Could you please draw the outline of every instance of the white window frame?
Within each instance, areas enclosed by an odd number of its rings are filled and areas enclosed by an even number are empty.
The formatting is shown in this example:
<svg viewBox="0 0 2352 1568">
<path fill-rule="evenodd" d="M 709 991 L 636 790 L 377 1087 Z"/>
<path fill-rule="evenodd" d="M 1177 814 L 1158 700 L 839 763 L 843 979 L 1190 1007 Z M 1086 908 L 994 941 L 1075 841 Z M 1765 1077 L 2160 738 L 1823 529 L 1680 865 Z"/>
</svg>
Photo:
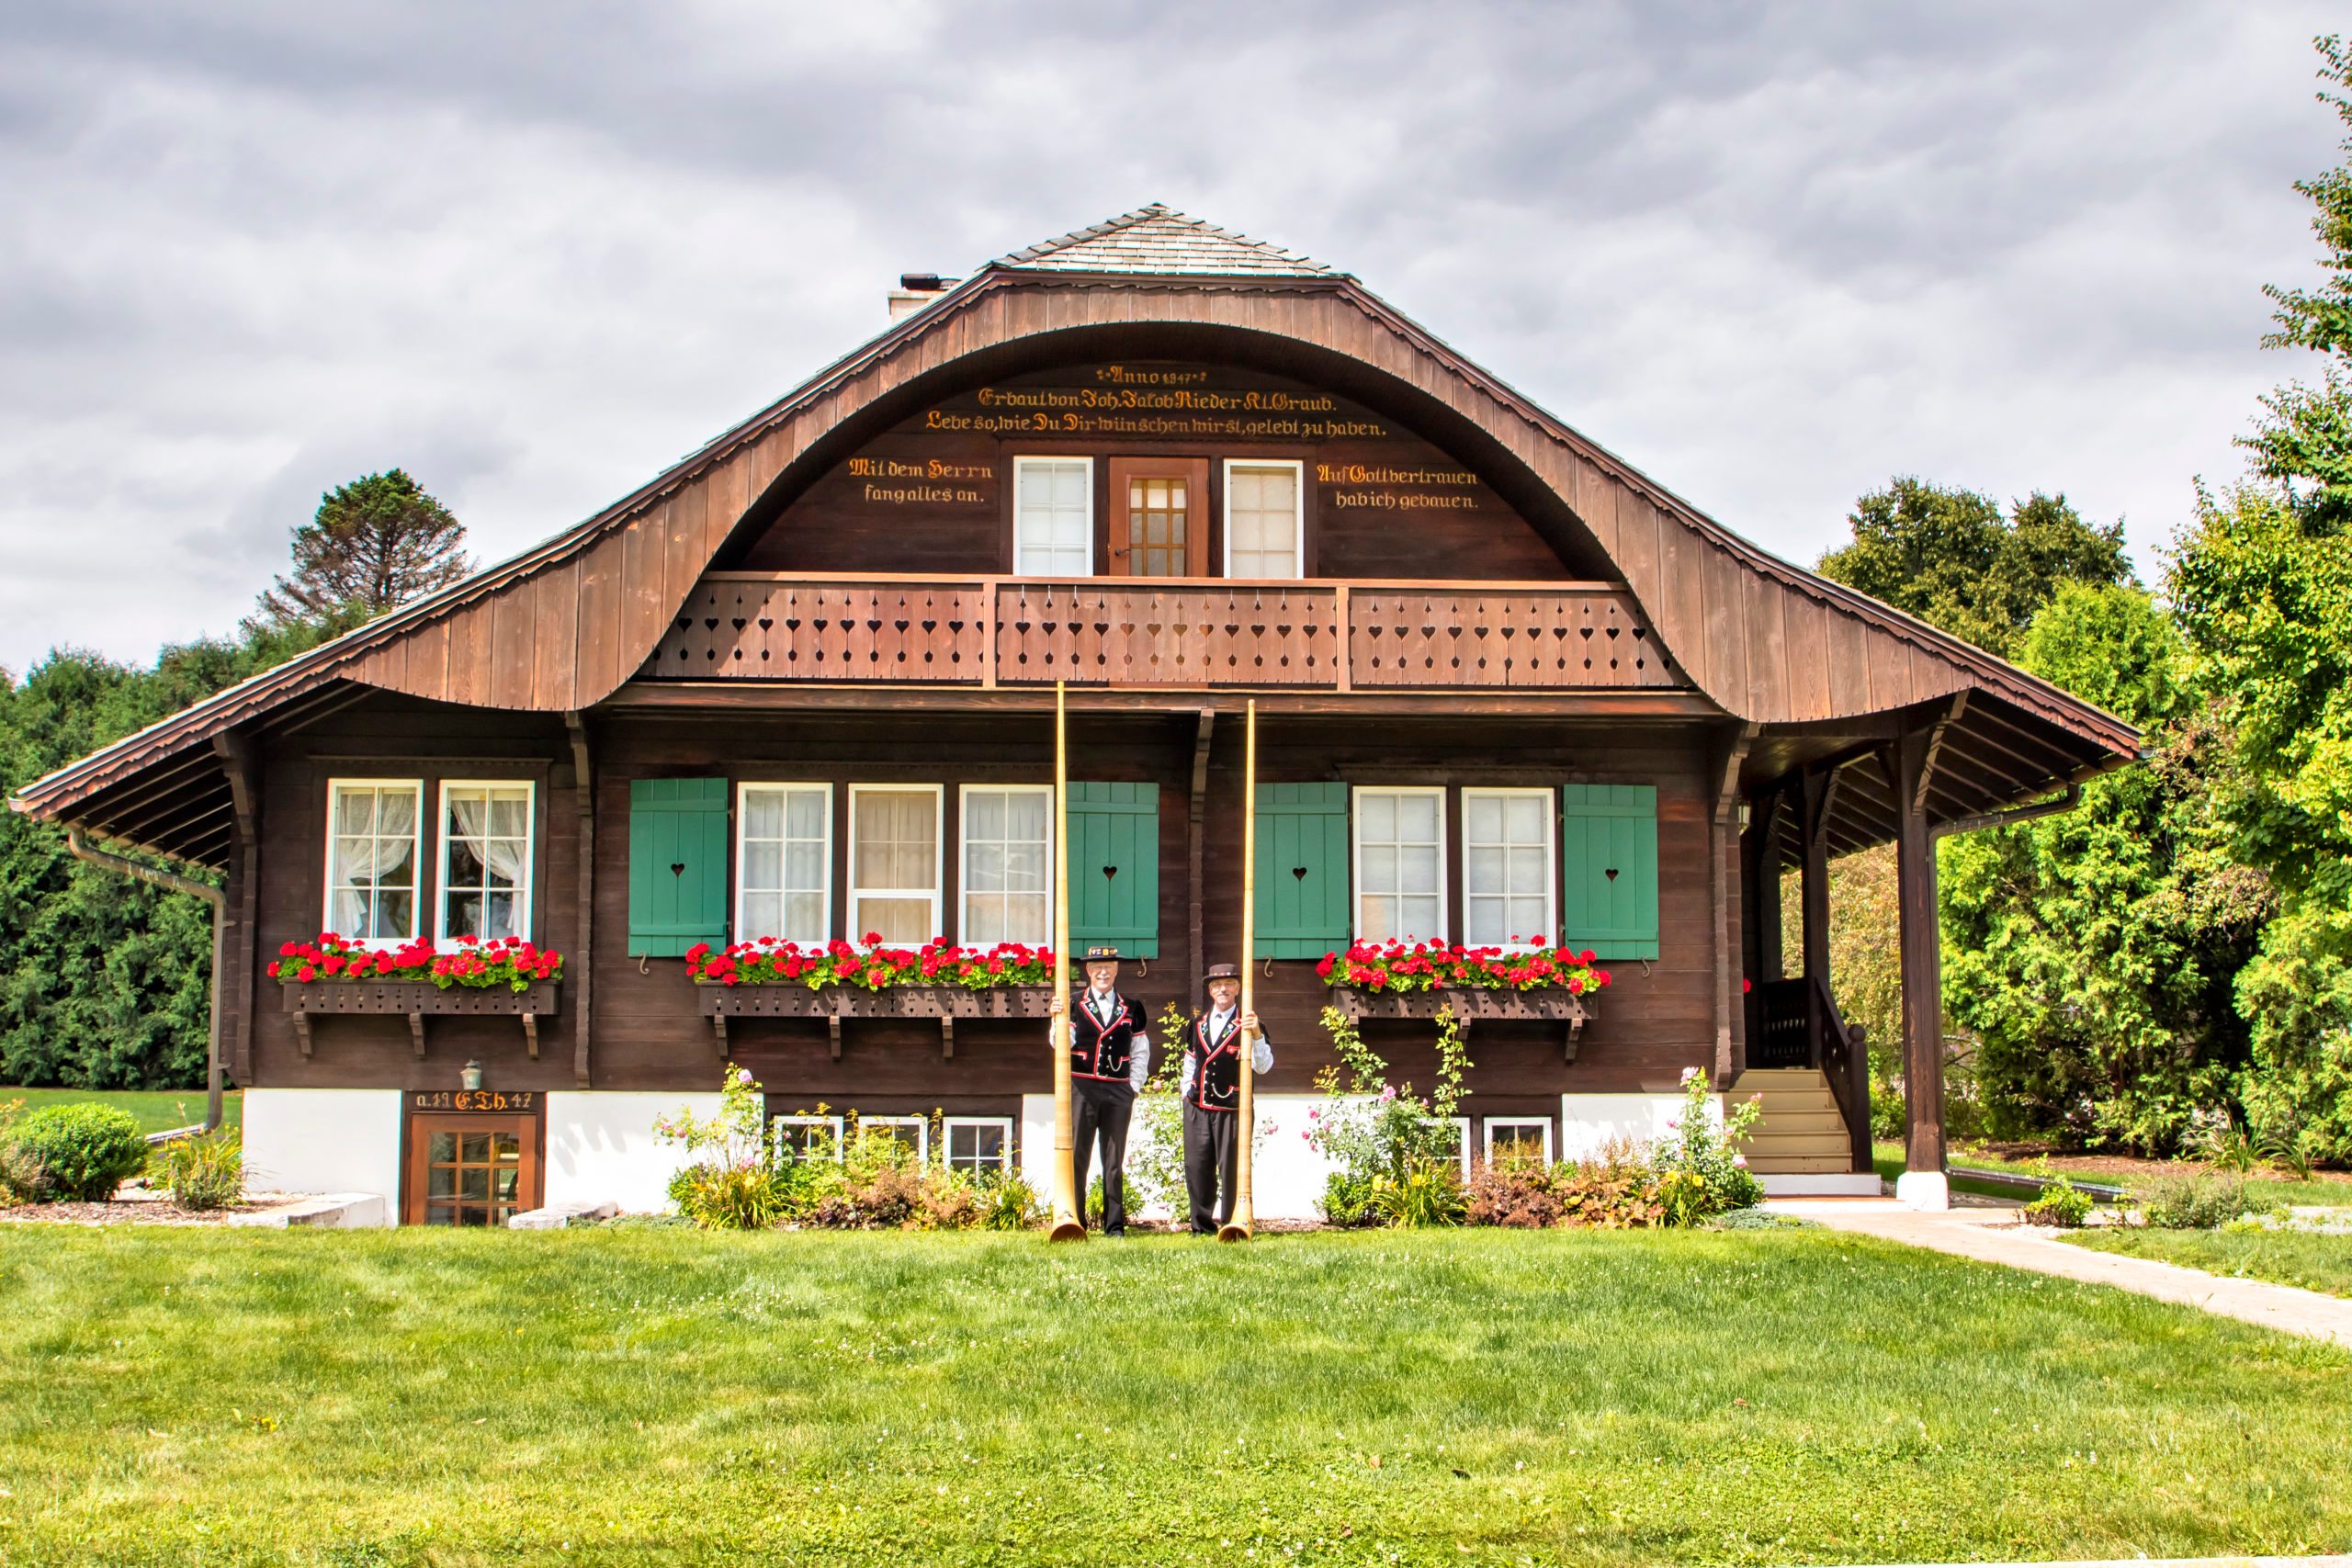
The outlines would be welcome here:
<svg viewBox="0 0 2352 1568">
<path fill-rule="evenodd" d="M 1472 1175 L 1473 1158 L 1473 1119 L 1465 1114 L 1438 1119 L 1449 1122 L 1455 1128 L 1458 1137 L 1459 1173 L 1465 1182 Z"/>
<path fill-rule="evenodd" d="M 1548 1116 L 1490 1116 L 1484 1119 L 1482 1126 L 1482 1156 L 1491 1165 L 1495 1133 L 1498 1128 L 1540 1127 L 1542 1131 L 1543 1160 L 1546 1167 L 1555 1163 L 1553 1122 Z"/>
<path fill-rule="evenodd" d="M 1304 522 L 1305 496 L 1304 460 L 1298 459 L 1229 457 L 1223 460 L 1221 501 L 1231 497 L 1234 469 L 1286 468 L 1294 472 L 1293 553 L 1295 570 L 1291 579 L 1266 579 L 1261 581 L 1296 581 L 1305 579 Z M 1233 531 L 1229 525 L 1230 504 L 1221 507 L 1227 525 L 1221 530 L 1224 542 L 1223 575 L 1232 578 Z"/>
<path fill-rule="evenodd" d="M 382 944 L 415 942 L 424 928 L 423 905 L 435 897 L 423 853 L 425 840 L 424 782 L 422 778 L 381 778 L 330 777 L 326 783 L 326 815 L 322 859 L 322 909 L 319 931 L 334 931 L 356 947 L 371 949 Z M 334 921 L 334 905 L 337 886 L 335 855 L 337 797 L 345 788 L 412 791 L 416 797 L 412 860 L 414 872 L 411 919 L 406 936 L 400 938 L 360 938 L 339 931 Z"/>
<path fill-rule="evenodd" d="M 869 927 L 859 918 L 860 900 L 865 897 L 912 898 L 922 890 L 861 888 L 857 884 L 857 815 L 861 795 L 871 793 L 928 793 L 933 798 L 934 820 L 934 859 L 929 896 L 931 916 L 925 939 L 944 933 L 944 784 L 853 784 L 848 786 L 849 803 L 848 886 L 844 910 L 849 940 L 860 942 Z"/>
<path fill-rule="evenodd" d="M 1013 457 L 1012 525 L 1012 571 L 1014 576 L 1039 575 L 1055 576 L 1058 574 L 1029 572 L 1023 561 L 1021 482 L 1023 470 L 1029 467 L 1047 465 L 1077 467 L 1082 471 L 1084 484 L 1083 510 L 1086 521 L 1084 532 L 1085 564 L 1081 575 L 1091 577 L 1096 573 L 1095 541 L 1096 531 L 1095 462 L 1091 457 L 1073 455 L 1035 454 Z"/>
<path fill-rule="evenodd" d="M 1046 795 L 1047 808 L 1045 851 L 1046 873 L 1045 931 L 1028 946 L 1051 947 L 1053 938 L 1052 881 L 1055 852 L 1051 784 L 964 784 L 958 787 L 958 893 L 955 940 L 960 944 L 967 944 L 969 883 L 969 803 L 975 793 L 1029 793 Z"/>
<path fill-rule="evenodd" d="M 831 1136 L 834 1160 L 838 1163 L 843 1159 L 845 1120 L 844 1116 L 795 1113 L 768 1117 L 766 1136 L 771 1153 L 779 1157 L 784 1155 L 781 1134 L 785 1128 L 814 1126 L 825 1128 Z"/>
<path fill-rule="evenodd" d="M 819 792 L 823 799 L 823 826 L 820 886 L 821 901 L 820 931 L 814 941 L 819 943 L 831 941 L 832 933 L 832 875 L 835 850 L 833 835 L 833 785 L 829 783 L 760 780 L 741 782 L 737 788 L 734 863 L 735 893 L 732 927 L 737 941 L 753 940 L 744 915 L 744 846 L 749 818 L 748 797 L 753 791 L 783 791 L 808 790 Z"/>
<path fill-rule="evenodd" d="M 533 779 L 445 779 L 439 784 L 435 831 L 439 841 L 435 894 L 435 942 L 437 951 L 452 951 L 459 945 L 447 930 L 449 857 L 454 837 L 448 830 L 450 793 L 456 789 L 523 790 L 525 798 L 524 844 L 526 861 L 516 886 L 518 934 L 527 941 L 536 941 L 533 887 L 536 879 L 537 784 Z"/>
<path fill-rule="evenodd" d="M 1402 933 L 1402 940 L 1411 942 L 1428 940 L 1448 941 L 1452 926 L 1445 871 L 1448 852 L 1447 790 L 1446 786 L 1384 785 L 1353 785 L 1350 796 L 1351 875 L 1351 935 L 1356 940 L 1368 940 L 1362 932 L 1362 903 L 1364 894 L 1362 873 L 1363 826 L 1362 800 L 1366 794 L 1433 796 L 1438 803 L 1436 848 L 1438 929 L 1432 931 Z"/>
<path fill-rule="evenodd" d="M 991 1169 L 1008 1176 L 1015 1170 L 1014 1118 L 1000 1116 L 951 1116 L 944 1119 L 942 1161 L 944 1169 L 966 1168 L 954 1165 L 953 1148 L 955 1133 L 961 1128 L 995 1128 L 1003 1134 L 1001 1162 L 970 1167 L 974 1175 L 978 1176 Z"/>
<path fill-rule="evenodd" d="M 1494 946 L 1510 953 L 1541 952 L 1555 943 L 1559 927 L 1559 898 L 1558 798 L 1549 787 L 1464 787 L 1461 790 L 1462 829 L 1459 858 L 1464 893 L 1463 929 L 1464 945 Z M 1473 891 L 1470 881 L 1471 835 L 1469 804 L 1473 797 L 1533 797 L 1543 803 L 1544 885 L 1544 915 L 1541 943 L 1527 942 L 1514 943 L 1506 940 L 1489 943 L 1472 943 L 1469 928 Z"/>
<path fill-rule="evenodd" d="M 916 1131 L 917 1161 L 919 1165 L 928 1166 L 930 1157 L 929 1118 L 920 1115 L 860 1115 L 858 1122 L 861 1138 L 867 1128 L 885 1127 L 913 1127 Z"/>
</svg>

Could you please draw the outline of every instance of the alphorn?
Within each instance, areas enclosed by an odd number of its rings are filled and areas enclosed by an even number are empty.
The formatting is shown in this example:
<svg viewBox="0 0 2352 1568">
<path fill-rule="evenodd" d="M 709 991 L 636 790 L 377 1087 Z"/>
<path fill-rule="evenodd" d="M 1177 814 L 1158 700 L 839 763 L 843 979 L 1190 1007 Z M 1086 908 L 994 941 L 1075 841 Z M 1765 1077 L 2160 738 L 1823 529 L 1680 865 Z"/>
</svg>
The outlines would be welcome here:
<svg viewBox="0 0 2352 1568">
<path fill-rule="evenodd" d="M 1083 1240 L 1086 1235 L 1073 1168 L 1073 1132 L 1069 964 L 1069 931 L 1066 750 L 1065 685 L 1056 682 L 1053 842 L 1055 902 L 1053 939 L 1054 957 L 1052 981 L 1055 995 L 1064 1004 L 1055 1016 L 1050 1034 L 1054 1059 L 1054 1161 L 1049 1181 L 1051 1216 L 1049 1238 L 1055 1241 Z"/>
<path fill-rule="evenodd" d="M 1255 1031 L 1243 1030 L 1239 1043 L 1239 1067 L 1236 1135 L 1238 1140 L 1236 1181 L 1229 1217 L 1218 1233 L 1220 1241 L 1250 1241 L 1254 1232 L 1253 1168 Z M 1246 1018 L 1254 1010 L 1255 736 L 1255 701 L 1247 704 L 1245 727 L 1244 818 L 1239 1013 Z"/>
</svg>

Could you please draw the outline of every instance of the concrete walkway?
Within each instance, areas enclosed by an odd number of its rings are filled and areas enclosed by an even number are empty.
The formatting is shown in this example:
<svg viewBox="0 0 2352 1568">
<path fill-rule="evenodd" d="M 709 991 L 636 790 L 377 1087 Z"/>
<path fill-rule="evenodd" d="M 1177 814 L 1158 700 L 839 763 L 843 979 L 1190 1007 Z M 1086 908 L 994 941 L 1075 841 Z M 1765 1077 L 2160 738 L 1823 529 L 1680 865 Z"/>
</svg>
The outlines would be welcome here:
<svg viewBox="0 0 2352 1568">
<path fill-rule="evenodd" d="M 2352 1300 L 2267 1282 L 2221 1277 L 2172 1264 L 2076 1247 L 2020 1222 L 2015 1209 L 1957 1209 L 1940 1213 L 1914 1211 L 1888 1199 L 1791 1199 L 1768 1201 L 1773 1212 L 1799 1214 L 1828 1226 L 1984 1261 L 2118 1288 L 2230 1316 L 2265 1327 L 2324 1339 L 2352 1349 Z"/>
</svg>

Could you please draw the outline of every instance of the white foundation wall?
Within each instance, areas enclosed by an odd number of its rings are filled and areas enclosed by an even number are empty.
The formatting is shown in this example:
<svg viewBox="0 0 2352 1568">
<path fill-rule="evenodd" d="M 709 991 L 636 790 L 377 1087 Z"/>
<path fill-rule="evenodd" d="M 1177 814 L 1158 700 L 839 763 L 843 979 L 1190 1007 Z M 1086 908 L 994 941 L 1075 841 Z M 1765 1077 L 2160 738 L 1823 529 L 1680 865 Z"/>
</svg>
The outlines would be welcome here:
<svg viewBox="0 0 2352 1568">
<path fill-rule="evenodd" d="M 243 1092 L 243 1144 L 249 1183 L 257 1190 L 333 1194 L 367 1193 L 380 1197 L 387 1223 L 396 1223 L 401 1188 L 401 1145 L 404 1094 L 398 1089 L 250 1088 Z"/>
<path fill-rule="evenodd" d="M 1258 1218 L 1316 1220 L 1330 1164 L 1306 1145 L 1307 1111 L 1324 1102 L 1320 1095 L 1261 1094 L 1255 1098 L 1261 1134 L 1254 1152 L 1253 1199 Z M 1049 1173 L 1053 1152 L 1054 1111 L 1051 1095 L 1025 1095 L 1022 1106 L 1020 1169 L 1043 1198 L 1050 1197 Z M 1146 1134 L 1139 1115 L 1130 1126 L 1128 1170 L 1133 1171 Z M 1136 1209 L 1137 1218 L 1167 1218 L 1164 1206 Z"/>
<path fill-rule="evenodd" d="M 703 1120 L 717 1116 L 723 1101 L 718 1093 L 639 1092 L 578 1090 L 545 1092 L 546 1155 L 544 1165 L 544 1202 L 611 1202 L 630 1213 L 663 1212 L 672 1207 L 666 1192 L 669 1180 L 691 1157 L 683 1146 L 662 1144 L 652 1130 L 655 1120 L 685 1111 Z"/>
<path fill-rule="evenodd" d="M 1621 1137 L 1640 1145 L 1671 1135 L 1684 1108 L 1684 1097 L 1678 1093 L 1587 1093 L 1562 1095 L 1559 1134 L 1555 1152 L 1555 1159 L 1571 1162 L 1597 1158 L 1610 1143 Z M 1724 1111 L 1720 1095 L 1709 1097 L 1705 1102 L 1710 1118 L 1720 1126 Z"/>
</svg>

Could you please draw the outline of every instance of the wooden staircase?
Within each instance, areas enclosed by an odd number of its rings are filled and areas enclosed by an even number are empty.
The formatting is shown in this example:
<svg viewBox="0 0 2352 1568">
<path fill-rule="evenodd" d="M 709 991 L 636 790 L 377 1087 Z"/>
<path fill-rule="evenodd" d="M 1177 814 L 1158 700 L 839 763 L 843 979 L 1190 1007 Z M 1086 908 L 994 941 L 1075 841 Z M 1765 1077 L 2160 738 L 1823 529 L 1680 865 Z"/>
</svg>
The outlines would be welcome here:
<svg viewBox="0 0 2352 1568">
<path fill-rule="evenodd" d="M 1758 1176 L 1853 1172 L 1853 1155 L 1849 1130 L 1823 1071 L 1811 1068 L 1750 1069 L 1743 1071 L 1725 1098 L 1727 1111 L 1760 1093 L 1763 1111 L 1743 1148 L 1749 1170 Z"/>
</svg>

